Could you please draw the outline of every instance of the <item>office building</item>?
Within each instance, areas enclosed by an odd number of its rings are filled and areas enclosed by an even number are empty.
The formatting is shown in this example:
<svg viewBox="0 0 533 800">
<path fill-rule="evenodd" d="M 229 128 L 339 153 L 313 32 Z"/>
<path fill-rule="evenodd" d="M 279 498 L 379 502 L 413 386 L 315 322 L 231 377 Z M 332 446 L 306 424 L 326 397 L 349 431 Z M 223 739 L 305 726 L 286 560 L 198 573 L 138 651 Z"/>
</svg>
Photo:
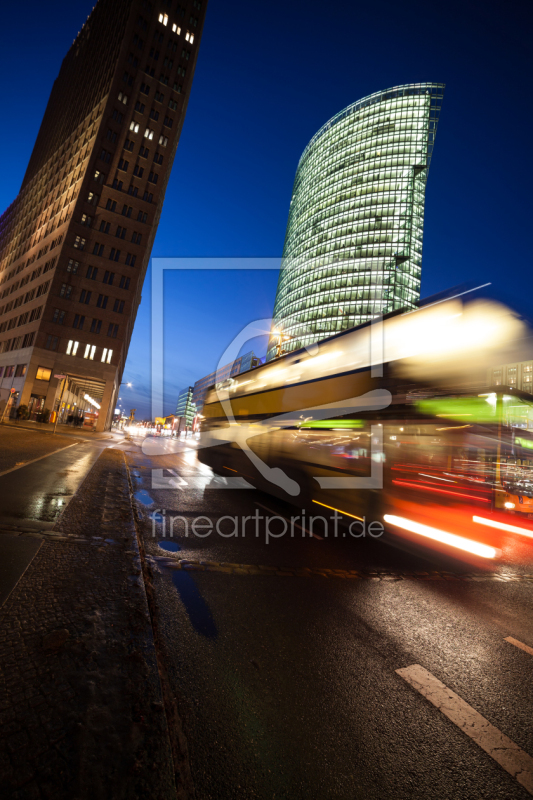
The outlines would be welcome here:
<svg viewBox="0 0 533 800">
<path fill-rule="evenodd" d="M 202 412 L 206 394 L 209 388 L 213 387 L 216 383 L 220 383 L 241 373 L 256 367 L 261 363 L 261 359 L 255 356 L 252 350 L 249 352 L 195 382 L 193 389 L 193 399 L 198 413 Z"/>
<path fill-rule="evenodd" d="M 533 361 L 516 362 L 511 364 L 497 366 L 490 369 L 488 376 L 488 382 L 489 386 L 507 386 L 533 394 Z"/>
<path fill-rule="evenodd" d="M 444 89 L 444 84 L 422 83 L 394 87 L 359 100 L 335 115 L 312 138 L 300 158 L 294 183 L 275 304 L 273 330 L 281 331 L 287 338 L 283 345 L 284 352 L 300 348 L 398 308 L 414 308 L 420 295 L 425 189 Z M 266 359 L 277 357 L 279 337 L 272 334 Z"/>
<path fill-rule="evenodd" d="M 175 417 L 181 418 L 181 422 L 178 429 L 182 430 L 191 429 L 195 415 L 197 414 L 196 407 L 193 401 L 193 387 L 188 387 L 179 393 L 178 398 Z"/>
<path fill-rule="evenodd" d="M 207 0 L 99 0 L 61 63 L 19 194 L 0 219 L 0 402 L 15 387 L 18 403 L 28 406 L 31 418 L 44 409 L 58 409 L 63 376 L 67 376 L 66 397 L 71 404 L 87 395 L 100 406 L 97 429 L 102 430 L 110 425 L 140 299 L 142 287 L 185 114 L 195 67 Z"/>
</svg>

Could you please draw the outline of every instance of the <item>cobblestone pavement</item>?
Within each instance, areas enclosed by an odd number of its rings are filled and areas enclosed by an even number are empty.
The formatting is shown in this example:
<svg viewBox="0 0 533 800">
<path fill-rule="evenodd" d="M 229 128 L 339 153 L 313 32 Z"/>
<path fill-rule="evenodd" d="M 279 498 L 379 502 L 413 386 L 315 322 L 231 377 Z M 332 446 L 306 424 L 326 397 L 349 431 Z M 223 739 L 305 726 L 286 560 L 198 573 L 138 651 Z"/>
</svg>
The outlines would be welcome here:
<svg viewBox="0 0 533 800">
<path fill-rule="evenodd" d="M 0 797 L 7 798 L 47 798 L 71 800 L 78 798 L 176 798 L 175 778 L 166 717 L 144 585 L 124 457 L 118 450 L 105 449 L 53 531 L 43 534 L 18 529 L 18 535 L 43 536 L 44 541 L 37 555 L 0 612 L 0 659 L 5 668 L 0 679 Z"/>
<path fill-rule="evenodd" d="M 30 461 L 50 454 L 62 448 L 74 444 L 76 440 L 59 435 L 52 435 L 44 436 L 37 431 L 30 431 L 23 428 L 19 429 L 14 426 L 2 425 L 0 429 L 0 474 L 17 466 L 21 466 Z"/>
</svg>

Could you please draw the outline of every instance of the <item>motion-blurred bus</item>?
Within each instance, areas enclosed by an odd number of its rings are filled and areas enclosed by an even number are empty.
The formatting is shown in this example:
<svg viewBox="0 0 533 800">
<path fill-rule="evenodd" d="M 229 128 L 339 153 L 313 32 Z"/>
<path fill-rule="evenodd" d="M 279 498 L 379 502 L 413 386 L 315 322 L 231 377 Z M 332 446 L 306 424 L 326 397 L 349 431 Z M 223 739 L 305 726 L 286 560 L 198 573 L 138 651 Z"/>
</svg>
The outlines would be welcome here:
<svg viewBox="0 0 533 800">
<path fill-rule="evenodd" d="M 516 360 L 526 327 L 506 308 L 496 303 L 449 300 L 410 313 L 395 314 L 341 333 L 312 346 L 291 353 L 212 388 L 206 397 L 199 459 L 221 475 L 243 477 L 255 487 L 317 514 L 340 513 L 348 525 L 354 520 L 381 521 L 394 534 L 455 555 L 460 551 L 475 559 L 494 558 L 518 536 L 525 542 L 533 537 L 533 396 L 507 387 L 486 385 L 489 366 Z"/>
</svg>

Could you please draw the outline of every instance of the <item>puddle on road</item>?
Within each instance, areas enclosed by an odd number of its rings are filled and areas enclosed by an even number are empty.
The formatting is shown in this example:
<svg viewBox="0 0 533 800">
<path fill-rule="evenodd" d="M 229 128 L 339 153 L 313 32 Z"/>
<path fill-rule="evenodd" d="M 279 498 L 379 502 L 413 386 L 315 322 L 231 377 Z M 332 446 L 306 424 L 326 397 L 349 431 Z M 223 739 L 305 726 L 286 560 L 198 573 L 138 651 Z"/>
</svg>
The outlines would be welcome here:
<svg viewBox="0 0 533 800">
<path fill-rule="evenodd" d="M 12 512 L 12 516 L 23 519 L 34 519 L 39 521 L 52 522 L 56 520 L 63 512 L 72 495 L 70 492 L 63 492 L 52 495 L 50 494 L 33 497 L 30 497 L 21 509 Z"/>
<path fill-rule="evenodd" d="M 176 542 L 163 540 L 158 542 L 158 546 L 162 549 L 166 551 L 173 552 L 181 551 L 181 547 Z"/>
<path fill-rule="evenodd" d="M 218 631 L 210 611 L 209 607 L 200 592 L 191 574 L 184 571 L 173 571 L 172 578 L 174 585 L 176 588 L 194 629 L 199 633 L 207 638 L 216 639 L 218 635 Z"/>
<path fill-rule="evenodd" d="M 148 506 L 154 504 L 154 501 L 144 489 L 140 491 L 135 493 L 134 496 L 135 499 L 142 504 Z"/>
</svg>

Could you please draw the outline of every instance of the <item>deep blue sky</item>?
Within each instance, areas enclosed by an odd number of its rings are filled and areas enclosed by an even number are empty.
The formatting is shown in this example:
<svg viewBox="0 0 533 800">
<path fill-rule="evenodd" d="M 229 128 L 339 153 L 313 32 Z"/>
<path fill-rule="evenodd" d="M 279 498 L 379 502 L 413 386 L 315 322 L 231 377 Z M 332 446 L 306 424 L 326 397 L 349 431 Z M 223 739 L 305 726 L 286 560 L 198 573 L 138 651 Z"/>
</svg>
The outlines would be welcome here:
<svg viewBox="0 0 533 800">
<path fill-rule="evenodd" d="M 303 0 L 274 4 L 265 0 L 210 0 L 188 111 L 152 256 L 273 257 L 281 255 L 294 173 L 303 148 L 319 127 L 340 109 L 365 95 L 397 84 L 438 80 L 447 84 L 427 189 L 422 282 L 423 297 L 463 282 L 493 282 L 493 293 L 529 315 L 532 277 L 531 252 L 531 4 L 515 0 L 444 0 L 439 4 L 418 0 L 328 3 Z M 0 138 L 3 161 L 0 207 L 5 208 L 18 192 L 53 82 L 63 57 L 94 2 L 62 0 L 47 4 L 30 0 L 20 8 L 3 4 L 0 32 L 4 109 Z M 213 369 L 229 341 L 247 322 L 271 315 L 277 282 L 275 272 L 239 273 L 174 272 L 165 282 L 165 410 L 174 409 L 177 391 Z M 138 408 L 138 416 L 149 415 L 150 333 L 149 277 L 138 316 L 124 379 L 133 381 L 135 389 L 122 392 L 127 406 Z"/>
</svg>

